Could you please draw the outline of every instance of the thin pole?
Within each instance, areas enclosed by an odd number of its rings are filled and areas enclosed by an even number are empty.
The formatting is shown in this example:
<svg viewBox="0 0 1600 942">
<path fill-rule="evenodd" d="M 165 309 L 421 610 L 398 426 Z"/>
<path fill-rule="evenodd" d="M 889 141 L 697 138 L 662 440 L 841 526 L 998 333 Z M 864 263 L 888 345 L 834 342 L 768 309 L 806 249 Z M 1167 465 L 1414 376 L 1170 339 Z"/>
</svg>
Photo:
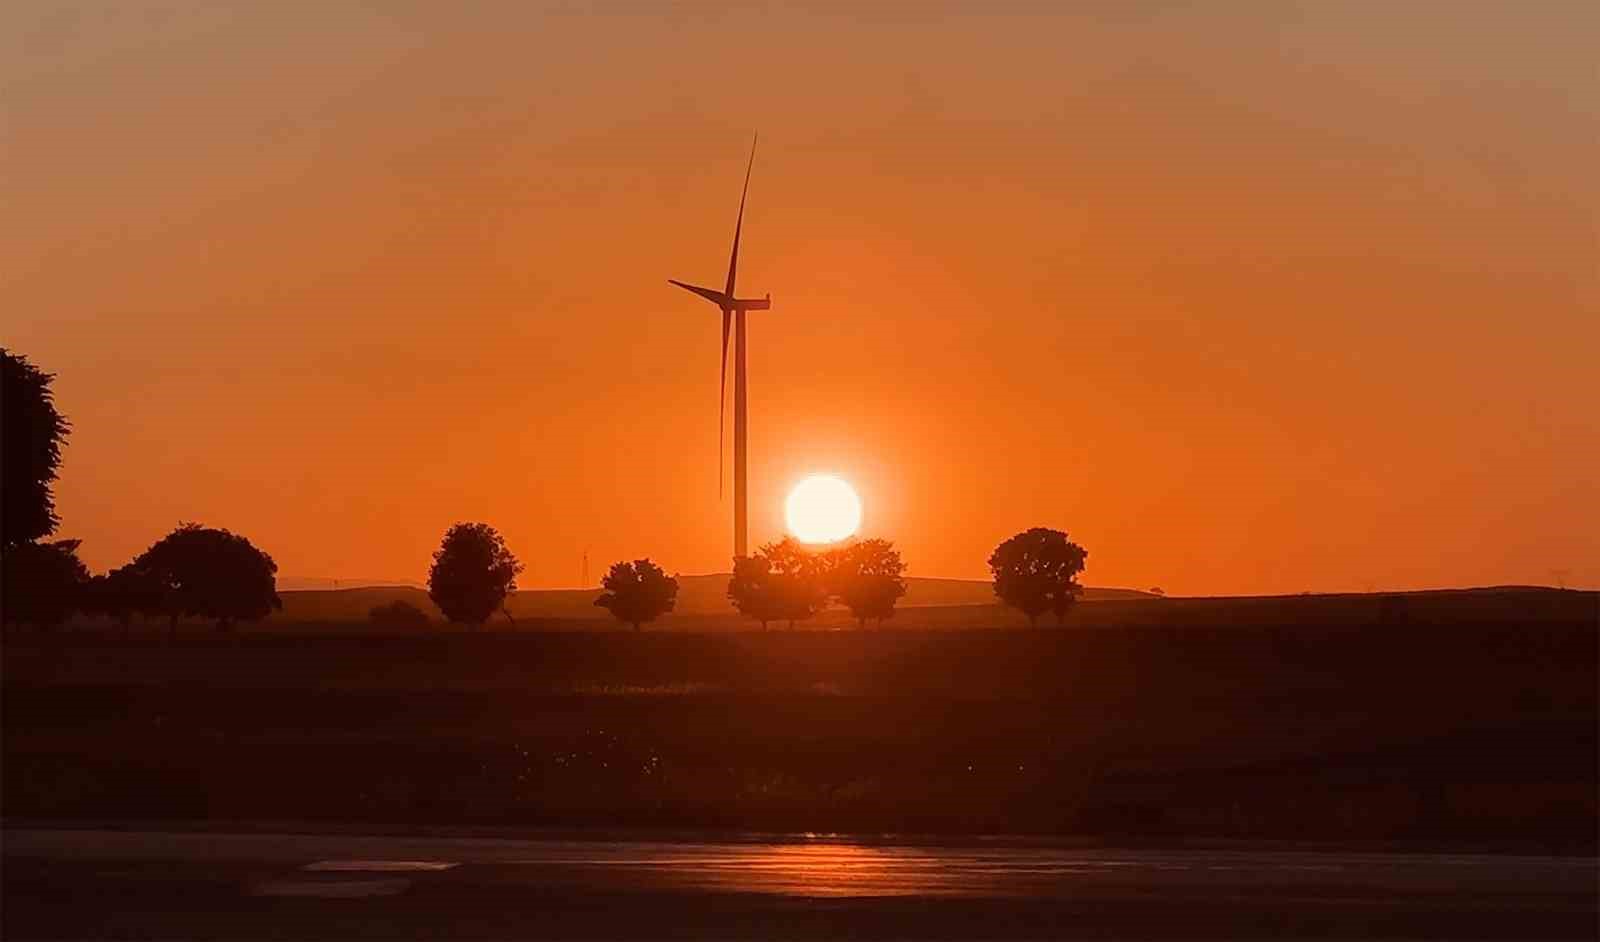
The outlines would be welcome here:
<svg viewBox="0 0 1600 942">
<path fill-rule="evenodd" d="M 734 531 L 734 550 L 736 558 L 748 555 L 747 476 L 747 422 L 746 311 L 741 309 L 736 312 L 735 326 L 736 338 L 735 364 L 734 457 L 734 496 L 735 508 Z"/>
</svg>

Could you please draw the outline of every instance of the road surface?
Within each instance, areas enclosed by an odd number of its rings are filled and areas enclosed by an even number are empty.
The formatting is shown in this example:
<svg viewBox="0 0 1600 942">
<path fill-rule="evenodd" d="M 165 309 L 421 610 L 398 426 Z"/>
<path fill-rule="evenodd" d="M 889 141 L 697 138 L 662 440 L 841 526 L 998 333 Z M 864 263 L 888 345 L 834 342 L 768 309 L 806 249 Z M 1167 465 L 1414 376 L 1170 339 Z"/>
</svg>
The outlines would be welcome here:
<svg viewBox="0 0 1600 942">
<path fill-rule="evenodd" d="M 912 845 L 823 838 L 662 842 L 183 833 L 8 828 L 4 833 L 4 939 L 107 938 L 353 939 L 674 938 L 1376 938 L 1593 939 L 1597 933 L 1597 863 L 1594 858 L 1261 851 L 1087 849 L 993 841 Z"/>
</svg>

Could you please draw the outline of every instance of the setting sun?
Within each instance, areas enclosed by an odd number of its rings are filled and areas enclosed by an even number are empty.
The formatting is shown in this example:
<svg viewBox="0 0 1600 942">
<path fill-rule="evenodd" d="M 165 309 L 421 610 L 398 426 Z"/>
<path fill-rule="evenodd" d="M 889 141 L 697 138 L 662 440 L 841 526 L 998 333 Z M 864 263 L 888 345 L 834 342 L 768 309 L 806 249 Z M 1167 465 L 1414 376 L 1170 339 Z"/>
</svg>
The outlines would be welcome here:
<svg viewBox="0 0 1600 942">
<path fill-rule="evenodd" d="M 788 530 L 805 543 L 831 543 L 847 538 L 856 532 L 860 525 L 862 508 L 860 499 L 849 483 L 834 475 L 814 475 L 804 479 L 792 489 L 786 501 L 785 509 Z"/>
</svg>

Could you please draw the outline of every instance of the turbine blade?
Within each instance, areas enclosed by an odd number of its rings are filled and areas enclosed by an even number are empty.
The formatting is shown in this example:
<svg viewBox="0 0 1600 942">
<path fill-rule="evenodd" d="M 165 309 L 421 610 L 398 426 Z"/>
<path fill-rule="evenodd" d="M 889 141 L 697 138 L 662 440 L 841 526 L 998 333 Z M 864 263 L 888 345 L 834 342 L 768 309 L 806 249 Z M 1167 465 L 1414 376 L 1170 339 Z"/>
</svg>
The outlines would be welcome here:
<svg viewBox="0 0 1600 942">
<path fill-rule="evenodd" d="M 737 264 L 740 238 L 742 227 L 742 217 L 745 206 L 749 182 L 758 138 L 758 133 L 753 139 L 752 148 L 747 166 L 747 171 L 742 191 L 727 279 L 725 293 L 730 299 L 734 296 Z"/>
<path fill-rule="evenodd" d="M 719 389 L 719 460 L 718 465 L 719 501 L 723 498 L 725 465 L 724 450 L 727 356 L 731 315 L 731 311 L 724 307 L 722 314 L 721 366 Z"/>
<path fill-rule="evenodd" d="M 720 307 L 726 307 L 730 301 L 726 295 L 713 289 L 693 285 L 672 279 L 668 279 L 669 283 L 691 292 L 716 304 Z"/>
</svg>

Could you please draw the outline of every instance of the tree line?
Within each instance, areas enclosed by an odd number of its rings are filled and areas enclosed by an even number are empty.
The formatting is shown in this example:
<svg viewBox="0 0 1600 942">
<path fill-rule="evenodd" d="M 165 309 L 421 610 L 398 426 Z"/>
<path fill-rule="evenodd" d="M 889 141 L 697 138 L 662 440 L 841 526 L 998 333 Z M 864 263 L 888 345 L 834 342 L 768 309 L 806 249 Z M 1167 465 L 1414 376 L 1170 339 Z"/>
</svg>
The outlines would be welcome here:
<svg viewBox="0 0 1600 942">
<path fill-rule="evenodd" d="M 787 622 L 790 628 L 834 604 L 848 608 L 861 627 L 893 617 L 897 601 L 906 594 L 905 563 L 891 541 L 874 538 L 815 548 L 787 537 L 760 547 L 752 557 L 735 557 L 726 595 L 736 610 L 766 628 L 773 622 Z M 447 532 L 428 576 L 429 596 L 449 621 L 480 625 L 497 612 L 505 613 L 504 601 L 515 589 L 515 576 L 523 569 L 494 528 L 484 523 L 458 523 Z M 1034 624 L 1046 613 L 1063 620 L 1083 590 L 1076 579 L 1085 567 L 1087 552 L 1058 529 L 1032 528 L 1001 542 L 989 559 L 995 594 L 1003 603 L 1022 612 Z M 602 594 L 593 602 L 635 630 L 674 610 L 679 584 L 649 557 L 614 563 L 601 582 Z M 372 619 L 395 627 L 426 625 L 426 614 L 402 601 L 374 608 Z"/>
<path fill-rule="evenodd" d="M 881 621 L 893 616 L 896 601 L 905 594 L 904 562 L 888 540 L 870 539 L 813 550 L 790 537 L 762 546 L 754 556 L 735 558 L 726 596 L 740 613 L 761 623 L 764 629 L 773 621 L 787 621 L 791 627 L 835 602 L 847 606 L 863 629 L 869 620 Z M 648 558 L 614 564 L 602 582 L 603 593 L 593 604 L 608 610 L 619 620 L 639 630 L 642 625 L 674 609 L 678 583 Z"/>
<path fill-rule="evenodd" d="M 59 524 L 52 491 L 71 424 L 56 409 L 50 385 L 55 375 L 41 371 L 23 356 L 0 349 L 3 482 L 0 510 L 0 621 L 48 628 L 61 624 L 74 612 L 111 617 L 126 626 L 136 617 L 167 619 L 169 635 L 181 618 L 205 618 L 223 631 L 281 609 L 273 558 L 231 531 L 184 522 L 125 565 L 93 576 L 77 555 L 81 540 L 51 538 Z M 905 562 L 889 540 L 870 538 L 815 549 L 787 536 L 734 561 L 726 596 L 738 612 L 766 627 L 774 621 L 794 625 L 835 604 L 847 608 L 862 627 L 889 619 L 906 591 Z M 524 568 L 492 525 L 462 522 L 449 527 L 432 559 L 427 581 L 429 597 L 449 622 L 480 626 L 498 613 L 513 621 L 505 603 Z M 1076 581 L 1088 554 L 1061 531 L 1035 527 L 1001 543 L 988 560 L 997 599 L 1025 614 L 1033 624 L 1045 613 L 1063 619 L 1082 590 Z M 675 609 L 679 582 L 649 558 L 615 562 L 604 577 L 594 604 L 636 630 Z M 395 628 L 427 626 L 428 615 L 402 600 L 372 609 L 373 622 Z"/>
</svg>

